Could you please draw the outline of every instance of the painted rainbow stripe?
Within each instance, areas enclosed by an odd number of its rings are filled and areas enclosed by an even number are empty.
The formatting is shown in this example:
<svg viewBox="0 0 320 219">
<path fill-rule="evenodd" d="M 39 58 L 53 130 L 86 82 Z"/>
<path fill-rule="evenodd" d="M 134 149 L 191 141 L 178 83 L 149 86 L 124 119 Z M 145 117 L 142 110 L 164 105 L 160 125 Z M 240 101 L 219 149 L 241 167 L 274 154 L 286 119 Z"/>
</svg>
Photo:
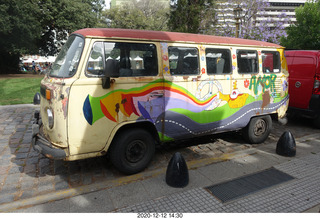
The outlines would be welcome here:
<svg viewBox="0 0 320 219">
<path fill-rule="evenodd" d="M 212 94 L 208 99 L 202 101 L 197 99 L 195 96 L 185 89 L 171 82 L 162 80 L 157 80 L 144 86 L 127 90 L 121 89 L 110 92 L 104 96 L 98 97 L 87 96 L 84 102 L 83 108 L 83 112 L 87 122 L 91 125 L 104 116 L 114 122 L 119 122 L 119 112 L 129 118 L 133 113 L 137 116 L 141 116 L 153 122 L 160 114 L 167 110 L 175 108 L 185 108 L 195 112 L 200 112 L 206 109 L 213 101 L 217 96 L 216 94 Z M 152 106 L 160 106 L 156 109 Z"/>
</svg>

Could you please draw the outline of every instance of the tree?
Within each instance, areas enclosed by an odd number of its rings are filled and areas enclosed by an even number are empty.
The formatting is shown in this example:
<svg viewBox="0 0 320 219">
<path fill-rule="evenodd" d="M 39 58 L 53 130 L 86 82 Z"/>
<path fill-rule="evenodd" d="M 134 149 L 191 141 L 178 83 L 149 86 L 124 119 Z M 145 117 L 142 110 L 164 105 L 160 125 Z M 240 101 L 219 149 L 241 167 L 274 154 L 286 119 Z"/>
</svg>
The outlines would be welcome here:
<svg viewBox="0 0 320 219">
<path fill-rule="evenodd" d="M 36 17 L 37 12 L 39 12 L 39 8 L 37 6 L 36 1 L 32 0 L 1 0 L 0 5 L 0 73 L 13 72 L 18 71 L 18 66 L 20 54 L 29 51 L 36 51 L 37 47 L 36 45 L 36 41 L 40 36 L 41 33 L 40 24 Z M 14 65 L 10 65 L 11 63 L 15 63 Z"/>
<path fill-rule="evenodd" d="M 216 21 L 215 16 L 215 0 L 171 0 L 171 9 L 170 18 L 168 24 L 170 31 L 193 33 L 208 33 L 211 28 Z"/>
<path fill-rule="evenodd" d="M 242 10 L 242 16 L 240 20 L 240 25 L 239 38 L 251 39 L 263 41 L 276 43 L 280 44 L 280 37 L 286 34 L 285 29 L 285 23 L 289 23 L 290 18 L 285 12 L 281 13 L 274 18 L 268 16 L 266 12 L 266 8 L 270 7 L 270 3 L 266 0 L 229 0 L 224 4 L 220 4 L 219 8 L 221 12 L 219 18 L 221 20 L 216 26 L 217 28 L 216 35 L 220 35 L 225 36 L 234 37 L 236 32 L 235 19 L 233 13 L 233 9 L 239 6 Z"/>
<path fill-rule="evenodd" d="M 310 2 L 306 2 L 304 7 L 301 6 L 295 10 L 296 16 L 296 23 L 291 25 L 287 29 L 287 37 L 285 36 L 281 38 L 281 44 L 289 49 L 304 49 L 311 50 L 313 49 L 318 50 L 320 47 L 320 1 L 314 1 Z"/>
<path fill-rule="evenodd" d="M 169 4 L 168 6 L 161 2 L 156 1 L 152 0 L 134 0 L 119 6 L 105 11 L 102 17 L 105 20 L 101 22 L 100 26 L 103 27 L 121 28 L 132 29 L 161 30 L 167 30 L 167 23 L 169 11 Z"/>
<path fill-rule="evenodd" d="M 43 55 L 53 55 L 58 52 L 59 42 L 66 40 L 68 34 L 78 29 L 86 27 L 91 27 L 95 26 L 101 13 L 103 0 L 1 0 L 0 5 L 0 73 L 8 73 L 8 71 L 18 71 L 19 57 L 25 53 L 39 53 Z"/>
<path fill-rule="evenodd" d="M 46 55 L 52 55 L 56 54 L 61 46 L 67 38 L 68 35 L 75 30 L 87 27 L 94 27 L 97 23 L 100 17 L 102 12 L 103 0 L 39 0 L 40 13 L 38 15 L 39 20 L 41 24 L 42 35 L 38 42 L 41 54 Z"/>
</svg>

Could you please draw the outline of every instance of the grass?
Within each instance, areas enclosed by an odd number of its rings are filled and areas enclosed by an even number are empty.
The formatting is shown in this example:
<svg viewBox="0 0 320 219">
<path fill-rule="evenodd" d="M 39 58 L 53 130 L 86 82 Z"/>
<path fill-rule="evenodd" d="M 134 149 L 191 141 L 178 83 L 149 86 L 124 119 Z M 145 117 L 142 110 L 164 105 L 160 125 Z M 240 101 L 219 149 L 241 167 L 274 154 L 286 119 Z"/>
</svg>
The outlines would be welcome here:
<svg viewBox="0 0 320 219">
<path fill-rule="evenodd" d="M 33 103 L 33 99 L 34 95 L 36 92 L 40 92 L 40 82 L 42 79 L 42 77 L 38 78 L 8 78 L 0 79 L 0 105 L 5 105 L 24 104 L 28 104 Z"/>
</svg>

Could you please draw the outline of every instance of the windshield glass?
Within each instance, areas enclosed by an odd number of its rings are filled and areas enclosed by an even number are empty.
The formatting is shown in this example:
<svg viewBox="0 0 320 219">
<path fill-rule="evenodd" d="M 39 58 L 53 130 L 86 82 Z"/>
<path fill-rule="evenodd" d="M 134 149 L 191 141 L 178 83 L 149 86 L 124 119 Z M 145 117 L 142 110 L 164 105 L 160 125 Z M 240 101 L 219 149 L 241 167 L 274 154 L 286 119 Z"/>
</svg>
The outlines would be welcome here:
<svg viewBox="0 0 320 219">
<path fill-rule="evenodd" d="M 72 77 L 76 72 L 77 68 L 83 48 L 84 44 L 84 40 L 80 37 L 72 35 L 73 36 L 70 36 L 66 43 L 62 48 L 53 65 L 51 70 L 49 74 L 52 77 Z"/>
</svg>

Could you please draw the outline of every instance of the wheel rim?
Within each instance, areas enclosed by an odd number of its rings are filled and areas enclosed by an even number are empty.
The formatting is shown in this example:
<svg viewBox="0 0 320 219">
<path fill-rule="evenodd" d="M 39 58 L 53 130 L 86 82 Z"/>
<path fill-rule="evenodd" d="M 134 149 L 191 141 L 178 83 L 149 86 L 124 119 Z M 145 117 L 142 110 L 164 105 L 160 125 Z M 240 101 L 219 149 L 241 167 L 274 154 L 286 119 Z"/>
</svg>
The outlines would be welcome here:
<svg viewBox="0 0 320 219">
<path fill-rule="evenodd" d="M 262 135 L 266 132 L 267 128 L 267 124 L 265 120 L 261 119 L 260 119 L 256 122 L 254 130 L 254 134 L 257 136 L 261 136 Z"/>
<path fill-rule="evenodd" d="M 126 159 L 131 163 L 136 163 L 143 159 L 144 155 L 145 155 L 146 151 L 147 148 L 145 143 L 143 141 L 139 140 L 136 140 L 132 142 L 128 145 L 126 152 Z"/>
</svg>

